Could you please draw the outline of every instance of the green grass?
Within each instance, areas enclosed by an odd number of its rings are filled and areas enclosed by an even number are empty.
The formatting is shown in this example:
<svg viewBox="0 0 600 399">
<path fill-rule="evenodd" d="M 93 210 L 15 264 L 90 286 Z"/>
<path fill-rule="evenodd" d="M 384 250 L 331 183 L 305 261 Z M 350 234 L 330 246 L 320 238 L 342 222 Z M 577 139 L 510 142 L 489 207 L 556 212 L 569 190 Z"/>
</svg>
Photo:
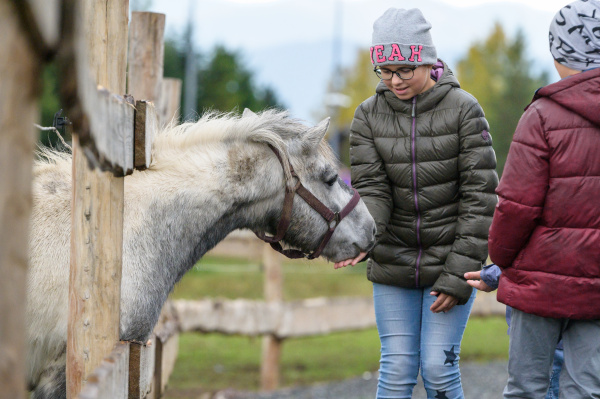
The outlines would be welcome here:
<svg viewBox="0 0 600 399">
<path fill-rule="evenodd" d="M 165 398 L 170 399 L 197 398 L 200 392 L 232 388 L 242 390 L 255 390 L 259 389 L 261 348 L 262 341 L 261 337 L 228 336 L 217 334 L 186 333 L 181 335 L 178 359 Z M 283 386 L 303 385 L 344 379 L 359 376 L 366 372 L 375 372 L 378 368 L 380 346 L 377 331 L 372 329 L 339 333 L 329 335 L 285 340 L 281 360 L 281 381 Z M 232 259 L 207 257 L 181 280 L 171 297 L 190 299 L 206 297 L 244 298 L 261 299 L 263 290 L 263 277 L 260 264 Z M 365 264 L 334 271 L 332 264 L 318 261 L 291 261 L 283 263 L 285 301 L 322 296 L 370 296 L 372 292 L 371 284 L 365 277 Z M 504 317 L 470 318 L 462 343 L 461 360 L 473 361 L 506 360 L 508 351 L 508 339 Z"/>
</svg>

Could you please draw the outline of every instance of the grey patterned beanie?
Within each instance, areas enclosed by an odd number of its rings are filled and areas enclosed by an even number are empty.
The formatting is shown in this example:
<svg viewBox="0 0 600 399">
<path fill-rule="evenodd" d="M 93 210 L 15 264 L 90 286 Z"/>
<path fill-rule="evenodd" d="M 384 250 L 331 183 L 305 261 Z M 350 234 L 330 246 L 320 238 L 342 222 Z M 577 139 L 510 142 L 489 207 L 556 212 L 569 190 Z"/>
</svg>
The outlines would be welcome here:
<svg viewBox="0 0 600 399">
<path fill-rule="evenodd" d="M 569 68 L 580 71 L 595 67 L 600 67 L 600 0 L 579 0 L 569 4 L 561 9 L 555 16 L 550 24 L 549 37 L 550 52 L 556 61 Z"/>
<path fill-rule="evenodd" d="M 431 24 L 426 20 L 420 10 L 415 8 L 410 10 L 390 8 L 373 23 L 372 47 L 370 49 L 372 63 L 377 66 L 386 65 L 434 65 L 437 61 L 437 54 L 430 35 Z"/>
</svg>

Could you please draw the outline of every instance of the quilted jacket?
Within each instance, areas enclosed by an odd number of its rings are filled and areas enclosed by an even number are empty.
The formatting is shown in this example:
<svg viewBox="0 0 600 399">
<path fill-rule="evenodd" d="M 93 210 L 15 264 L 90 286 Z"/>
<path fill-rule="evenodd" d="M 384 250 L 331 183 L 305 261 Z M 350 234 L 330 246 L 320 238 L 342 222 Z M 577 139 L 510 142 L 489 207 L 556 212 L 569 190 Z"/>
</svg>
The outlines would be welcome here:
<svg viewBox="0 0 600 399">
<path fill-rule="evenodd" d="M 496 164 L 489 127 L 482 109 L 474 97 L 461 89 L 457 80 L 446 64 L 439 62 L 431 73 L 438 79 L 433 88 L 409 100 L 399 100 L 382 82 L 377 86 L 376 93 L 357 108 L 351 128 L 350 144 L 352 184 L 358 191 L 376 222 L 378 229 L 376 245 L 371 252 L 367 270 L 367 278 L 373 282 L 404 287 L 424 287 L 433 286 L 433 290 L 456 297 L 461 305 L 468 301 L 472 290 L 463 277 L 464 272 L 479 270 L 487 257 L 487 237 L 497 197 L 494 192 L 497 185 Z"/>
<path fill-rule="evenodd" d="M 600 67 L 564 79 L 540 89 L 524 113 L 516 129 L 498 192 L 500 200 L 495 213 L 490 233 L 489 248 L 491 259 L 503 269 L 498 292 L 498 300 L 522 311 L 544 317 L 582 319 L 600 319 Z"/>
</svg>

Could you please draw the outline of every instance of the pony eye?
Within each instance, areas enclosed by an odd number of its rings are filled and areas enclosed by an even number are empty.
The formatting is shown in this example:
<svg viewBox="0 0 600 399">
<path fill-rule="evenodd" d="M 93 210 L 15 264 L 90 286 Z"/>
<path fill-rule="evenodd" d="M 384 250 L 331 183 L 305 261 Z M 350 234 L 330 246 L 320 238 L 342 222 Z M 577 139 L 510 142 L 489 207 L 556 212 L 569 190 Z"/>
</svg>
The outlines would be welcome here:
<svg viewBox="0 0 600 399">
<path fill-rule="evenodd" d="M 326 181 L 326 184 L 331 187 L 332 186 L 336 183 L 338 179 L 338 175 L 336 175 L 330 179 Z"/>
</svg>

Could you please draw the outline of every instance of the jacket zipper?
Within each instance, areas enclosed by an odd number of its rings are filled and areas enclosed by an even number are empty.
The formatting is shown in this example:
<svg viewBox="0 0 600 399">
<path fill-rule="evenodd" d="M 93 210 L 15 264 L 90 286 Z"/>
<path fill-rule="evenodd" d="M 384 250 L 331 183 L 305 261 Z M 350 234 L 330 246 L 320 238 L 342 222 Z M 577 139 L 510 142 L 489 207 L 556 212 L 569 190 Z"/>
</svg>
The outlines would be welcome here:
<svg viewBox="0 0 600 399">
<path fill-rule="evenodd" d="M 411 141 L 412 166 L 413 184 L 413 189 L 415 205 L 415 209 L 417 214 L 417 222 L 416 229 L 418 250 L 418 254 L 416 264 L 415 286 L 419 288 L 419 270 L 422 253 L 422 249 L 420 231 L 421 217 L 419 207 L 417 191 L 417 184 L 416 151 L 416 104 L 417 98 L 415 95 L 412 102 L 412 118 Z"/>
</svg>

